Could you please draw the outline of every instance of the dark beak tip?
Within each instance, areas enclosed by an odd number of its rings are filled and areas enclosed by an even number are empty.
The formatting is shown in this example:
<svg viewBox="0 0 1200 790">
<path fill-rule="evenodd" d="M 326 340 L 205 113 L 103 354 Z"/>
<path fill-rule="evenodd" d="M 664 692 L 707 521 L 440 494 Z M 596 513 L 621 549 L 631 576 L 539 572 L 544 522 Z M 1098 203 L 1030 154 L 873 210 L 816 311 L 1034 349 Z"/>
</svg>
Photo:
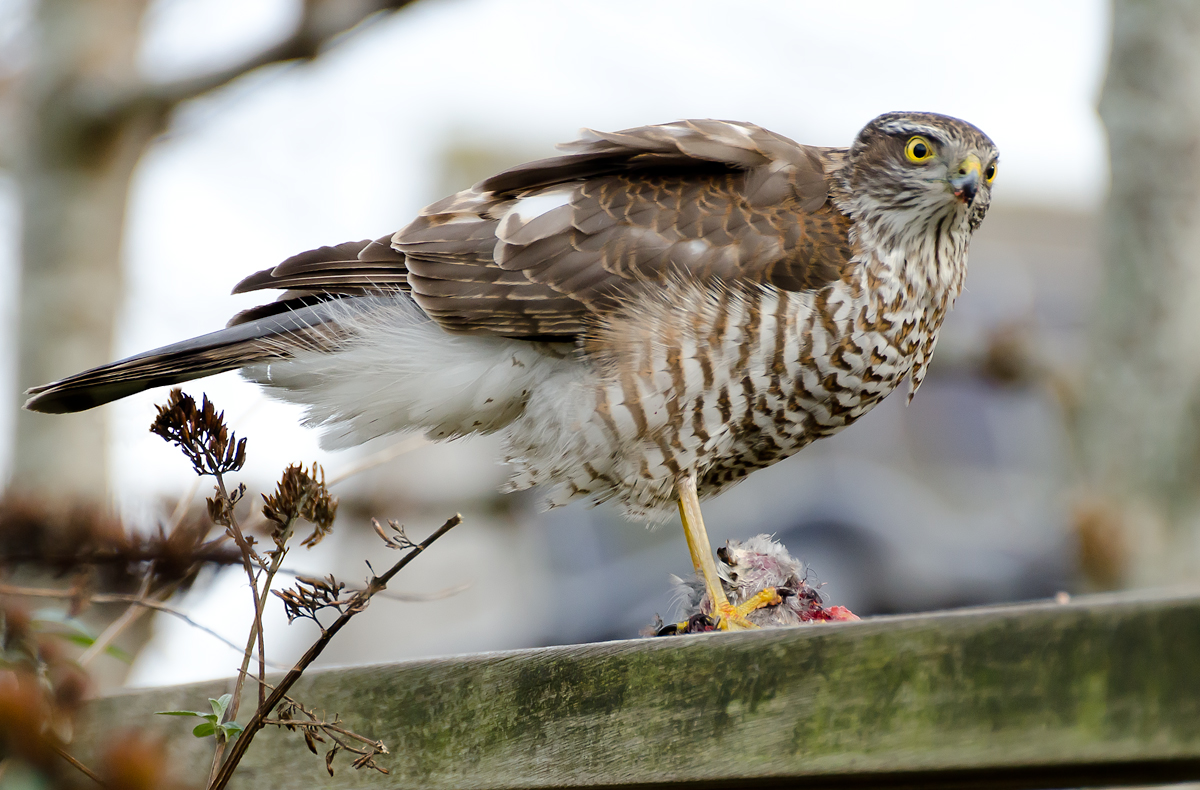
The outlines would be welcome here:
<svg viewBox="0 0 1200 790">
<path fill-rule="evenodd" d="M 951 182 L 954 188 L 953 193 L 955 197 L 960 199 L 969 205 L 972 203 L 978 192 L 979 185 L 977 179 L 968 177 L 960 181 Z"/>
</svg>

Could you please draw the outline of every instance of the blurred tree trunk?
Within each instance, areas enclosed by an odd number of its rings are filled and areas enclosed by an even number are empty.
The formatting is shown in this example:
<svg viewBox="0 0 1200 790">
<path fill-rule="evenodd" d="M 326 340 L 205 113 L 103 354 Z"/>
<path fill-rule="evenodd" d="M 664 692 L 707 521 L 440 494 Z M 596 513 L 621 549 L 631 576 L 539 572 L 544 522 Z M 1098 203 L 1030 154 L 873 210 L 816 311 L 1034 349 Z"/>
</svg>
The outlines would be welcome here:
<svg viewBox="0 0 1200 790">
<path fill-rule="evenodd" d="M 145 83 L 136 70 L 141 18 L 149 0 L 40 0 L 37 6 L 36 56 L 21 84 L 21 134 L 12 157 L 20 194 L 23 224 L 19 319 L 18 386 L 23 389 L 110 361 L 114 324 L 122 292 L 121 243 L 130 178 L 143 153 L 165 126 L 174 107 L 266 64 L 315 57 L 325 44 L 377 12 L 402 8 L 412 0 L 304 0 L 300 23 L 289 38 L 224 70 L 167 84 Z M 107 489 L 105 412 L 101 409 L 74 415 L 46 415 L 18 412 L 11 487 L 36 495 L 103 502 Z"/>
<path fill-rule="evenodd" d="M 29 78 L 24 82 L 23 134 L 16 164 L 23 220 L 19 321 L 18 385 L 21 390 L 109 361 L 116 313 L 122 291 L 121 241 L 128 187 L 132 172 L 143 151 L 160 128 L 161 118 L 135 116 L 127 119 L 90 117 L 82 105 L 88 93 L 135 83 L 138 28 L 146 0 L 42 0 L 37 9 L 38 46 Z M 51 491 L 102 501 L 107 489 L 104 411 L 98 410 L 60 417 L 21 411 L 17 418 L 12 487 L 43 495 Z"/>
<path fill-rule="evenodd" d="M 1104 283 L 1092 329 L 1094 342 L 1090 374 L 1079 412 L 1080 445 L 1093 496 L 1082 526 L 1109 523 L 1119 539 L 1120 561 L 1110 581 L 1132 587 L 1176 583 L 1200 574 L 1200 4 L 1190 0 L 1114 0 L 1112 55 L 1099 109 L 1108 132 L 1113 184 L 1105 213 Z M 1082 531 L 1085 553 L 1092 535 Z"/>
</svg>

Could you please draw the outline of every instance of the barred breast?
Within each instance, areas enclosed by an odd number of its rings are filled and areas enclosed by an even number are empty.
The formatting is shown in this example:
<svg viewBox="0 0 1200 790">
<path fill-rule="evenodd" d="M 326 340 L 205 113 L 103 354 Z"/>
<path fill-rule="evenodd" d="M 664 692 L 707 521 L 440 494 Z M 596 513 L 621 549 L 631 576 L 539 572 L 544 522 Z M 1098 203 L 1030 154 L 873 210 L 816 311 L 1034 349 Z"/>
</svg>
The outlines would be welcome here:
<svg viewBox="0 0 1200 790">
<path fill-rule="evenodd" d="M 550 505 L 559 505 L 580 497 L 617 500 L 631 518 L 659 522 L 674 513 L 674 484 L 681 472 L 695 471 L 701 497 L 716 495 L 754 471 L 788 457 L 816 439 L 834 434 L 855 421 L 922 366 L 932 349 L 952 288 L 931 288 L 927 278 L 901 276 L 907 267 L 874 258 L 847 269 L 842 278 L 814 292 L 789 292 L 767 285 L 731 287 L 682 281 L 644 294 L 589 334 L 585 347 L 586 378 L 569 382 L 572 392 L 558 393 L 552 386 L 534 395 L 526 414 L 507 431 L 508 460 L 517 468 L 510 489 L 551 483 Z"/>
</svg>

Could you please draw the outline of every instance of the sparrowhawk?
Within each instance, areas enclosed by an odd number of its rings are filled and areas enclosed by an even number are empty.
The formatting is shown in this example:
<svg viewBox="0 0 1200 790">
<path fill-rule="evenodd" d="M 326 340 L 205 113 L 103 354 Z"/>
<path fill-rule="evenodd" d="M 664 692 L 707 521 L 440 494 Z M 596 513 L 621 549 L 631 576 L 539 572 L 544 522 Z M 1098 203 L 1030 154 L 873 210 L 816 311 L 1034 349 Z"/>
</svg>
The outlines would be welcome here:
<svg viewBox="0 0 1200 790">
<path fill-rule="evenodd" d="M 556 157 L 517 166 L 424 209 L 416 219 L 394 235 L 307 251 L 241 281 L 234 292 L 281 288 L 278 300 L 237 314 L 226 328 L 32 389 L 26 408 L 47 412 L 79 411 L 153 387 L 236 369 L 285 400 L 303 404 L 327 446 L 349 446 L 387 433 L 416 430 L 438 439 L 500 431 L 513 472 L 508 490 L 544 486 L 551 506 L 577 499 L 613 500 L 632 518 L 660 522 L 678 505 L 695 567 L 704 577 L 723 628 L 748 626 L 746 607 L 773 603 L 770 594 L 737 608 L 727 602 L 718 579 L 698 502 L 854 422 L 908 377 L 911 399 L 926 373 L 942 321 L 963 286 L 969 241 L 988 209 L 998 152 L 989 138 L 969 123 L 941 115 L 898 111 L 873 119 L 846 149 L 806 146 L 749 123 L 697 119 L 607 133 L 588 131 Z"/>
</svg>

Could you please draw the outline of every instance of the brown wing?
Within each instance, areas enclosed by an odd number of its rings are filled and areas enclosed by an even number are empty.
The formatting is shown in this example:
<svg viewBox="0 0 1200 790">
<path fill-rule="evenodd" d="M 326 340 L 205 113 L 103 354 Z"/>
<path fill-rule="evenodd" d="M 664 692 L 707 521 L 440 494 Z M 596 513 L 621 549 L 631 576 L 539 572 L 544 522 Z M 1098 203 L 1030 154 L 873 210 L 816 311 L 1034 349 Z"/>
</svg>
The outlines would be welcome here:
<svg viewBox="0 0 1200 790">
<path fill-rule="evenodd" d="M 306 253 L 244 280 L 237 291 L 271 288 L 296 289 L 282 299 L 309 300 L 389 288 L 409 289 L 417 303 L 448 331 L 544 339 L 571 339 L 586 331 L 589 321 L 639 289 L 657 287 L 673 276 L 771 284 L 792 291 L 815 289 L 836 278 L 851 255 L 847 236 L 849 220 L 829 203 L 829 174 L 842 160 L 842 150 L 805 147 L 751 124 L 704 120 L 639 128 L 611 134 L 591 132 L 582 140 L 564 146 L 566 155 L 519 166 L 426 208 L 416 220 L 391 238 L 391 257 L 358 243 Z"/>
<path fill-rule="evenodd" d="M 233 288 L 234 294 L 266 289 L 286 289 L 275 302 L 245 310 L 235 315 L 226 325 L 233 326 L 280 313 L 333 298 L 408 289 L 408 271 L 405 264 L 405 256 L 391 247 L 391 235 L 380 239 L 349 242 L 330 247 L 322 247 L 295 255 L 274 267 L 251 274 Z"/>
</svg>

